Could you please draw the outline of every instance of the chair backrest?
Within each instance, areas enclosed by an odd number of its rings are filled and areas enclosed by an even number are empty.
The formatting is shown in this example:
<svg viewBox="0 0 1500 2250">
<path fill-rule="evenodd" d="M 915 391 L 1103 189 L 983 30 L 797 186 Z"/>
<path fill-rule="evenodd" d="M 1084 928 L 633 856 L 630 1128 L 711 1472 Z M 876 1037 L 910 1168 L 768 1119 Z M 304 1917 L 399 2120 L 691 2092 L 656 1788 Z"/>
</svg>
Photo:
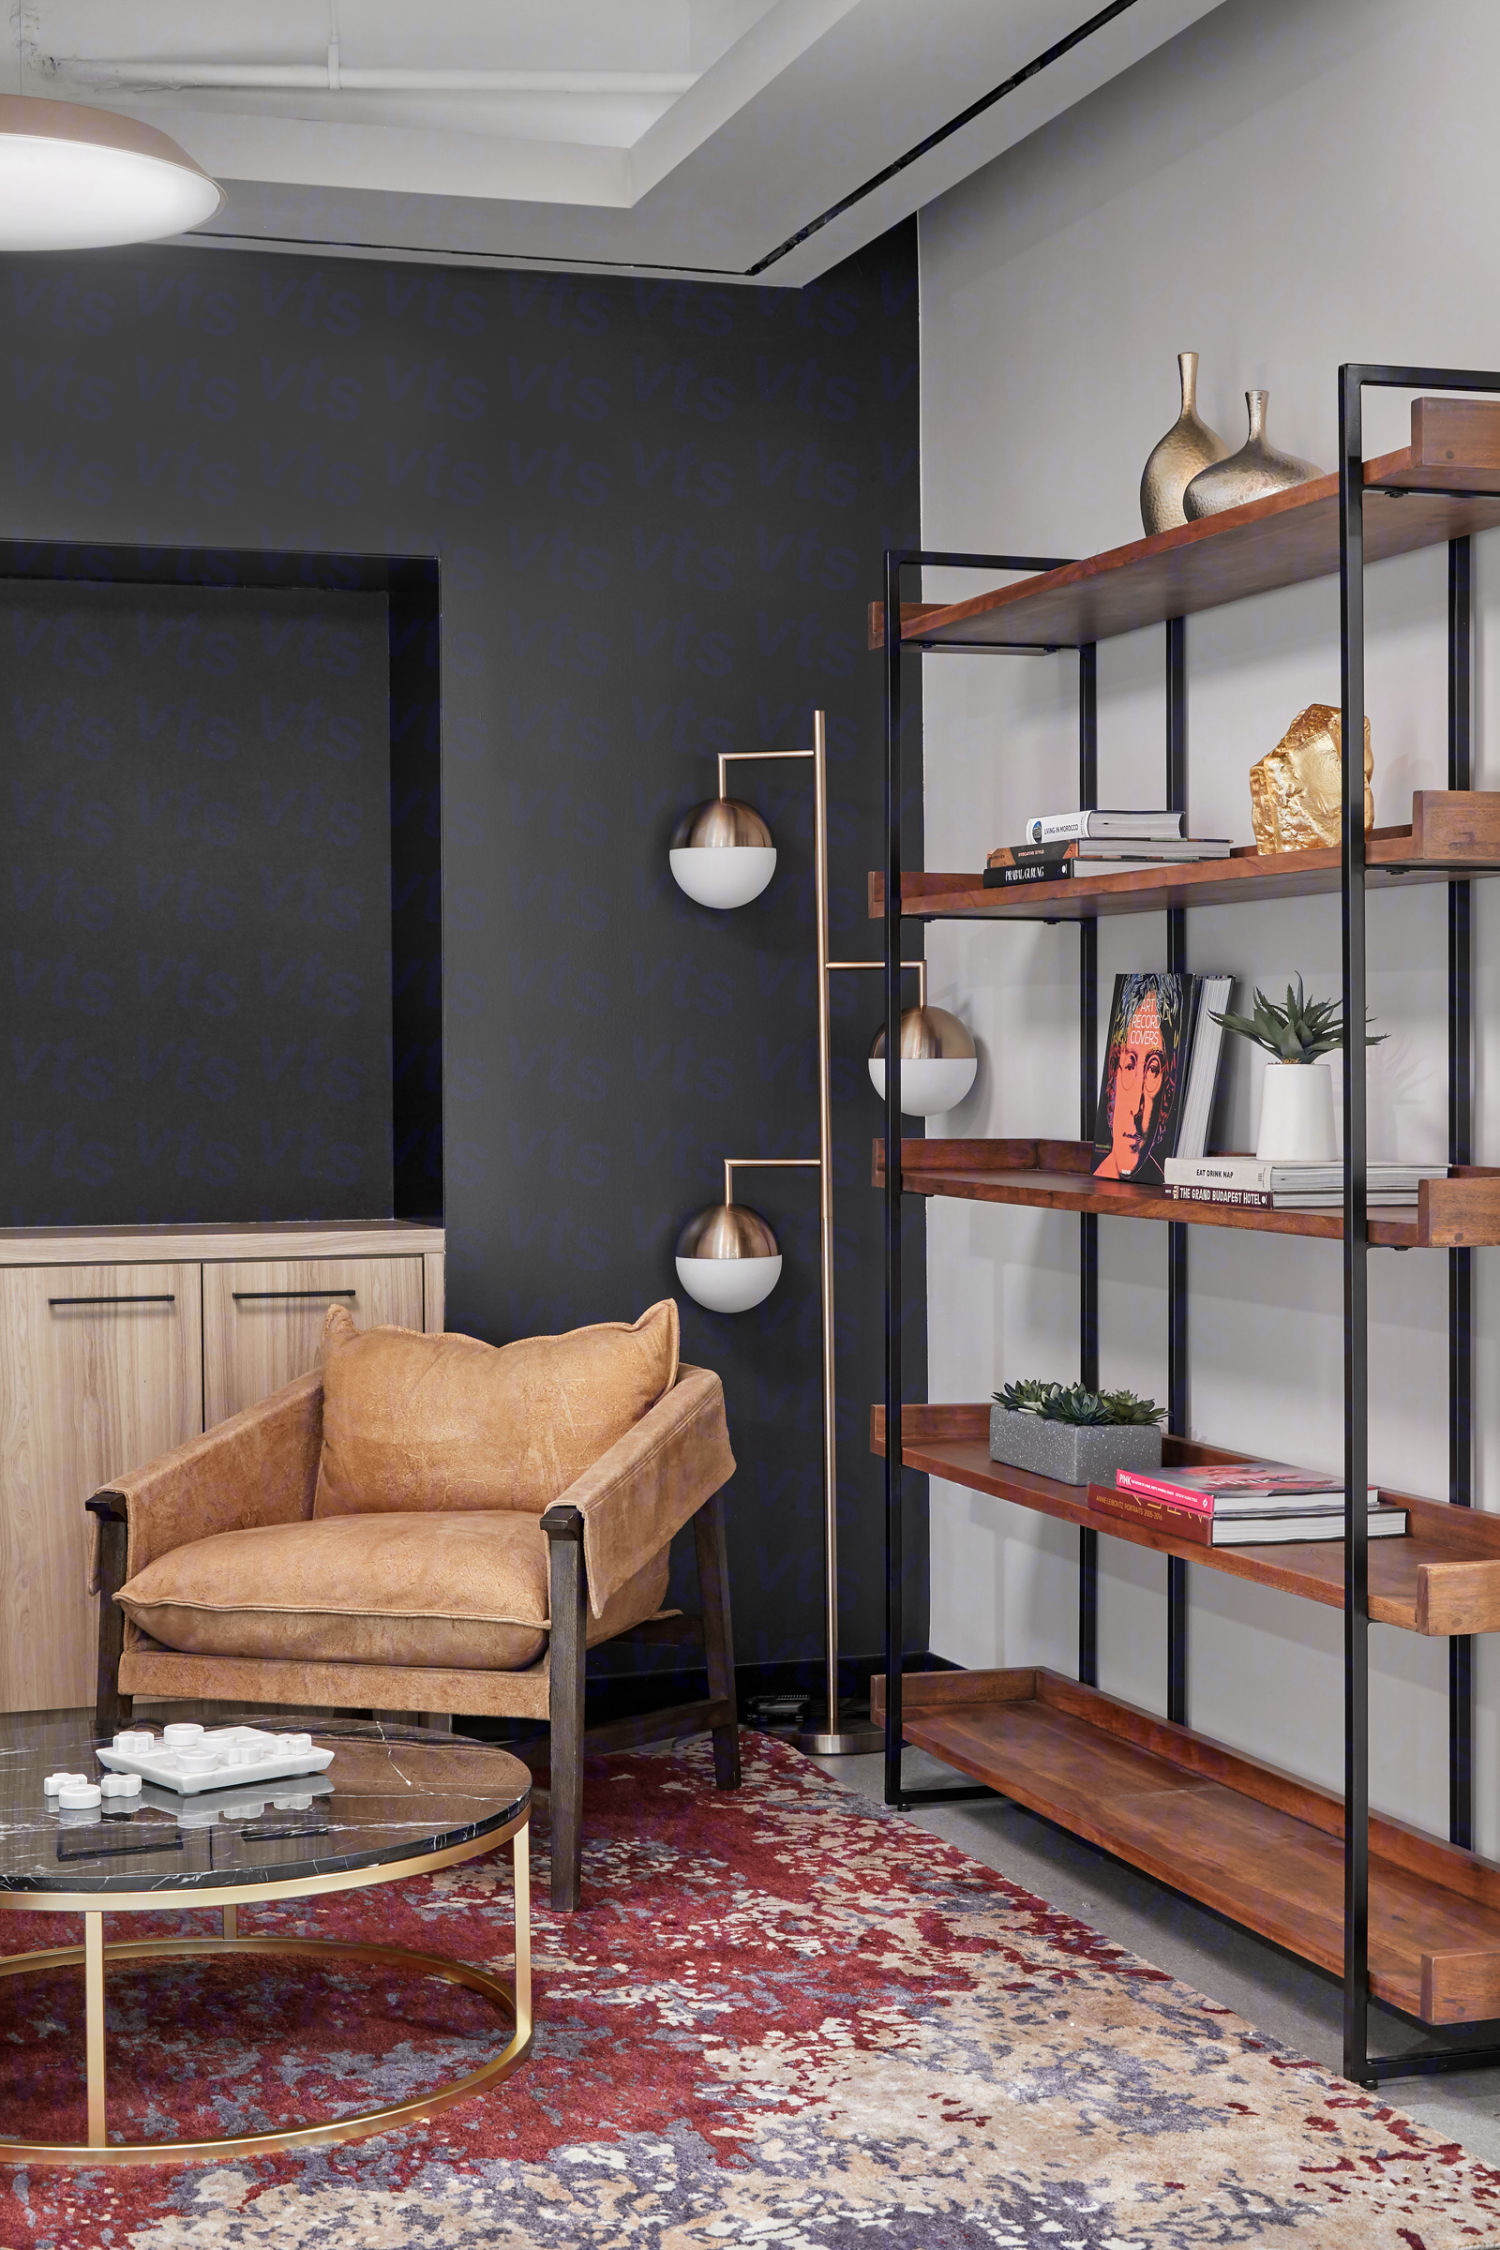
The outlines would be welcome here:
<svg viewBox="0 0 1500 2250">
<path fill-rule="evenodd" d="M 359 1331 L 345 1307 L 330 1308 L 323 1338 L 323 1441 L 314 1508 L 315 1515 L 420 1511 L 501 1510 L 539 1515 L 672 1389 L 678 1368 L 679 1330 L 675 1300 L 657 1303 L 632 1324 L 603 1324 L 499 1347 L 458 1334 L 426 1335 L 390 1327 Z"/>
</svg>

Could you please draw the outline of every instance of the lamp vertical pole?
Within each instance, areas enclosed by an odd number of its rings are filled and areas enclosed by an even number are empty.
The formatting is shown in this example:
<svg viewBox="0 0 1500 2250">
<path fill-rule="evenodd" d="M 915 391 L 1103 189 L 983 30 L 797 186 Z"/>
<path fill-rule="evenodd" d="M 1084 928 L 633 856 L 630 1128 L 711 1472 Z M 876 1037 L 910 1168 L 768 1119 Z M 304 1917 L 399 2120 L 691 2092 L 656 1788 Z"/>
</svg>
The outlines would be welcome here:
<svg viewBox="0 0 1500 2250">
<path fill-rule="evenodd" d="M 826 1732 L 831 1739 L 839 1735 L 839 1662 L 836 1401 L 834 1346 L 833 1179 L 832 1170 L 830 993 L 829 982 L 827 796 L 826 775 L 826 714 L 820 709 L 813 713 L 815 901 L 817 977 L 819 1184 L 825 1575 L 826 1687 Z"/>
</svg>

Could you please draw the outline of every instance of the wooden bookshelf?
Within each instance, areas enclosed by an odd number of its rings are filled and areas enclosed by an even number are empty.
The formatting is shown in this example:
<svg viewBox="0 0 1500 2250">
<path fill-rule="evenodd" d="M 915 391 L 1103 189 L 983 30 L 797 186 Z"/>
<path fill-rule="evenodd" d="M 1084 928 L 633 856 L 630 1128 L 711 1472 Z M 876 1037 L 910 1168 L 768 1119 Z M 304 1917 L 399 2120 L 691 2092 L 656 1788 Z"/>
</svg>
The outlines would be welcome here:
<svg viewBox="0 0 1500 2250">
<path fill-rule="evenodd" d="M 1345 1589 L 1341 1539 L 1260 1547 L 1208 1547 L 1092 1506 L 1090 1487 L 1071 1485 L 990 1460 L 988 1451 L 989 1405 L 980 1403 L 906 1405 L 903 1409 L 903 1465 L 1068 1523 L 1331 1607 L 1341 1608 Z M 1500 1517 L 1382 1489 L 1382 1498 L 1409 1510 L 1408 1535 L 1369 1543 L 1370 1616 L 1377 1622 L 1432 1636 L 1500 1630 Z M 1166 1465 L 1201 1466 L 1245 1457 L 1167 1435 L 1163 1453 Z M 872 1408 L 871 1449 L 880 1457 L 885 1451 L 885 1409 Z"/>
<path fill-rule="evenodd" d="M 1338 477 L 1333 473 L 1257 501 L 950 604 L 903 604 L 902 640 L 919 648 L 1052 648 L 1081 646 L 1333 573 L 1339 562 Z M 1367 561 L 1376 562 L 1500 525 L 1500 402 L 1421 398 L 1412 404 L 1412 444 L 1366 463 L 1365 549 Z M 883 606 L 870 604 L 870 646 L 883 644 Z"/>
<path fill-rule="evenodd" d="M 1343 1965 L 1343 1807 L 1338 1797 L 1200 1735 L 1042 1668 L 908 1675 L 902 1680 L 903 1732 L 908 1742 L 1298 1956 L 1338 1975 Z M 1369 1981 L 1377 1998 L 1428 2025 L 1472 2023 L 1500 2016 L 1500 1867 L 1379 1815 L 1370 1818 Z M 872 1681 L 874 1716 L 884 1718 L 884 1679 Z"/>
<path fill-rule="evenodd" d="M 1092 1178 L 1092 1144 L 1083 1141 L 999 1139 L 902 1141 L 902 1191 L 974 1201 L 1341 1240 L 1344 1226 L 1340 1210 L 1258 1209 L 1170 1198 L 1163 1190 Z M 1421 1181 L 1416 1206 L 1370 1206 L 1367 1237 L 1373 1246 L 1395 1249 L 1476 1247 L 1500 1243 L 1500 1169 L 1457 1165 L 1448 1179 Z M 884 1142 L 873 1143 L 873 1180 L 878 1188 L 884 1182 Z"/>
<path fill-rule="evenodd" d="M 918 920 L 1082 921 L 1096 917 L 1339 894 L 1341 857 L 1336 847 L 1261 855 L 1251 846 L 1241 846 L 1227 859 L 1187 862 L 1178 867 L 1127 869 L 1106 862 L 1101 872 L 1042 883 L 985 889 L 980 873 L 921 873 L 902 876 L 903 916 Z M 1368 840 L 1369 889 L 1387 890 L 1500 873 L 1500 792 L 1415 791 L 1411 824 L 1373 830 Z M 868 879 L 869 914 L 875 920 L 884 913 L 884 872 L 872 870 Z"/>
</svg>

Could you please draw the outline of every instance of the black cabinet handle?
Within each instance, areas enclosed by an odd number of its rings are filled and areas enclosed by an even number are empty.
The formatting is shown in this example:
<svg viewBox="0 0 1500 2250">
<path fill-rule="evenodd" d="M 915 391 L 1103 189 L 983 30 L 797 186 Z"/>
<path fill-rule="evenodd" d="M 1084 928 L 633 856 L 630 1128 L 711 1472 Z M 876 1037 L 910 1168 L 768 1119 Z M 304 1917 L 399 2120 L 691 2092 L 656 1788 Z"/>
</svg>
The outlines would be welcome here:
<svg viewBox="0 0 1500 2250">
<path fill-rule="evenodd" d="M 315 1288 L 242 1292 L 231 1292 L 233 1302 L 314 1298 L 355 1298 L 357 1293 L 353 1288 Z"/>
<path fill-rule="evenodd" d="M 175 1304 L 175 1295 L 171 1293 L 159 1294 L 124 1294 L 89 1296 L 71 1296 L 51 1297 L 47 1300 L 50 1307 L 102 1306 L 136 1304 Z"/>
</svg>

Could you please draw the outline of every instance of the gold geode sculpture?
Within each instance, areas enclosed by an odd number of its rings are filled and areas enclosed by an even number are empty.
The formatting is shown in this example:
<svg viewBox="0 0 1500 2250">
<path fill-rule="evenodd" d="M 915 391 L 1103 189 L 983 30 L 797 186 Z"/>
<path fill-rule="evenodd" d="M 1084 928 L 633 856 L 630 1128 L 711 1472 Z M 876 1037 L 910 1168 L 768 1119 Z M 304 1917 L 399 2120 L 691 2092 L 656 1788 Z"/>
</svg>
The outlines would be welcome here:
<svg viewBox="0 0 1500 2250">
<path fill-rule="evenodd" d="M 1338 845 L 1341 839 L 1342 745 L 1341 712 L 1335 707 L 1313 703 L 1300 713 L 1277 746 L 1250 769 L 1250 786 L 1253 830 L 1259 854 Z M 1373 826 L 1372 755 L 1368 715 L 1364 727 L 1365 828 Z"/>
</svg>

